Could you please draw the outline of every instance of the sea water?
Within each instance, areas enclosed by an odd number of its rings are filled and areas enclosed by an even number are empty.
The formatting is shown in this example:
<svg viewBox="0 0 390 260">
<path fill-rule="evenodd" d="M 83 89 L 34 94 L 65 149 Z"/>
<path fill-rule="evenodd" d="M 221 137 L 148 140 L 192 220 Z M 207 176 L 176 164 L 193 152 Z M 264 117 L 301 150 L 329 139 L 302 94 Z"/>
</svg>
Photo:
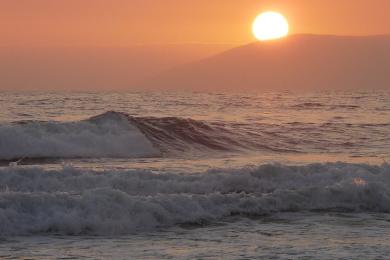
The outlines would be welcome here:
<svg viewBox="0 0 390 260">
<path fill-rule="evenodd" d="M 387 259 L 390 255 L 390 158 L 390 91 L 314 92 L 308 93 L 274 92 L 241 94 L 231 93 L 153 92 L 109 93 L 0 93 L 0 259 L 134 259 L 138 258 L 155 259 L 175 258 L 186 259 L 312 259 Z"/>
</svg>

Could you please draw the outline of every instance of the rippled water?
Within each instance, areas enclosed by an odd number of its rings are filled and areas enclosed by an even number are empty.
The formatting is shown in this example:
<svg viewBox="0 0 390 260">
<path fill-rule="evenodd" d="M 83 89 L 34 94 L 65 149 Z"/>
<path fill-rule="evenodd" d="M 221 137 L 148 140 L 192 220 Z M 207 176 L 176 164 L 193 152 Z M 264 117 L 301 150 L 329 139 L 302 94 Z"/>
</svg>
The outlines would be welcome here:
<svg viewBox="0 0 390 260">
<path fill-rule="evenodd" d="M 385 258 L 389 253 L 387 239 L 390 235 L 390 167 L 386 162 L 390 160 L 390 92 L 266 93 L 235 94 L 159 92 L 140 93 L 0 93 L 0 257 L 8 259 L 28 257 L 33 259 L 72 258 L 112 258 L 116 259 L 139 258 L 280 258 L 284 259 L 299 258 Z"/>
</svg>

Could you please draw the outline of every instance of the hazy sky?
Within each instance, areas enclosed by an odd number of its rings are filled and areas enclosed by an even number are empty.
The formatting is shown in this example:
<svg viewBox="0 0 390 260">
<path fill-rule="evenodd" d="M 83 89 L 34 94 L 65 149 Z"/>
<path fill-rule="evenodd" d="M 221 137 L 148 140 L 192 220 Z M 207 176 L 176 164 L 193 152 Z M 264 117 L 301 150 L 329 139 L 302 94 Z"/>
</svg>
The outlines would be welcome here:
<svg viewBox="0 0 390 260">
<path fill-rule="evenodd" d="M 146 79 L 152 78 L 168 69 L 211 56 L 226 50 L 255 41 L 251 29 L 252 22 L 259 13 L 268 10 L 281 12 L 289 20 L 291 34 L 301 33 L 320 34 L 355 35 L 390 34 L 390 0 L 151 0 L 0 0 L 0 90 L 23 90 L 27 89 L 48 90 L 127 89 L 139 86 Z"/>
<path fill-rule="evenodd" d="M 262 11 L 270 9 L 282 12 L 289 20 L 292 33 L 336 34 L 347 35 L 390 34 L 390 0 L 230 0 L 0 0 L 0 37 L 2 45 L 116 45 L 125 46 L 133 44 L 176 43 L 243 43 L 253 41 L 250 27 L 255 16 Z"/>
</svg>

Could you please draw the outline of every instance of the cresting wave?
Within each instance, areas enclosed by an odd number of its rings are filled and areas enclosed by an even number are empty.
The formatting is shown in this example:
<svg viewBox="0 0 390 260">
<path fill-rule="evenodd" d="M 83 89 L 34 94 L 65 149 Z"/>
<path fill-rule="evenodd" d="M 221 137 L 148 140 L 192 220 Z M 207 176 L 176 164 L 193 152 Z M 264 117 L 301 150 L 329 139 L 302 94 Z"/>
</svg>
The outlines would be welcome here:
<svg viewBox="0 0 390 260">
<path fill-rule="evenodd" d="M 82 121 L 74 122 L 52 122 L 30 121 L 5 124 L 0 124 L 0 160 L 9 160 L 25 158 L 80 158 L 103 157 L 135 157 L 154 156 L 160 154 L 150 142 L 136 127 L 129 123 L 126 117 L 118 113 L 112 113 Z"/>
<path fill-rule="evenodd" d="M 134 117 L 124 113 L 114 112 L 107 112 L 89 119 L 73 122 L 57 122 L 27 121 L 4 124 L 0 124 L 0 164 L 7 165 L 11 162 L 20 160 L 28 164 L 31 159 L 35 162 L 46 159 L 79 158 L 122 158 L 198 156 L 213 156 L 225 153 L 259 152 L 264 153 L 347 153 L 355 156 L 368 155 L 379 156 L 388 152 L 389 141 L 386 124 L 354 124 L 330 121 L 323 123 L 313 123 L 295 122 L 276 124 L 272 123 L 252 122 L 206 121 L 175 117 Z"/>
<path fill-rule="evenodd" d="M 144 117 L 133 117 L 124 113 L 114 112 L 106 112 L 106 113 L 84 120 L 76 122 L 58 122 L 26 121 L 7 124 L 0 124 L 0 160 L 5 161 L 19 160 L 25 158 L 31 159 L 38 158 L 42 159 L 51 158 L 99 158 L 103 157 L 116 158 L 153 157 L 185 151 L 189 153 L 196 151 L 236 151 L 248 149 L 280 150 L 276 147 L 269 147 L 258 141 L 262 139 L 262 133 L 243 133 L 231 131 L 227 126 L 219 124 L 210 124 L 196 120 L 171 117 L 162 118 Z"/>
<path fill-rule="evenodd" d="M 78 234 L 95 234 L 99 235 L 118 234 L 127 234 L 164 228 L 182 224 L 200 224 L 222 219 L 228 220 L 230 216 L 267 215 L 279 212 L 316 211 L 361 212 L 390 212 L 390 165 L 374 166 L 359 164 L 333 163 L 331 164 L 314 164 L 303 166 L 288 166 L 279 164 L 237 169 L 214 169 L 203 173 L 185 174 L 156 173 L 139 170 L 94 172 L 67 167 L 61 170 L 45 170 L 38 168 L 9 167 L 0 169 L 0 235 L 21 235 L 43 233 Z"/>
</svg>

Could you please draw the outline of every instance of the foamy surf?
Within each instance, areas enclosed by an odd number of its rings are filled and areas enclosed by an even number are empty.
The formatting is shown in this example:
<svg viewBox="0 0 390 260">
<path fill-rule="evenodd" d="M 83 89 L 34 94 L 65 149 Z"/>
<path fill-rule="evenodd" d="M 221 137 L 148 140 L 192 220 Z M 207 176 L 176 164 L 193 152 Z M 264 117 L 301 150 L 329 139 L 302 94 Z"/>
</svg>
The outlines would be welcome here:
<svg viewBox="0 0 390 260">
<path fill-rule="evenodd" d="M 32 121 L 3 124 L 0 125 L 0 160 L 19 160 L 25 158 L 98 158 L 105 157 L 114 158 L 121 157 L 125 158 L 158 156 L 160 153 L 145 136 L 141 133 L 137 127 L 130 123 L 126 116 L 120 113 L 105 113 L 103 115 L 86 120 L 74 122 L 50 122 Z"/>
<path fill-rule="evenodd" d="M 188 174 L 156 173 L 144 170 L 114 171 L 102 171 L 82 170 L 69 167 L 59 170 L 45 170 L 41 168 L 8 167 L 0 170 L 0 235 L 21 235 L 41 233 L 78 234 L 127 234 L 154 230 L 182 224 L 200 224 L 228 218 L 232 216 L 260 216 L 283 212 L 327 211 L 348 212 L 390 212 L 390 165 L 374 166 L 363 164 L 330 163 L 328 164 L 314 164 L 303 166 L 290 166 L 278 164 L 236 169 L 215 169 L 201 173 Z"/>
</svg>

